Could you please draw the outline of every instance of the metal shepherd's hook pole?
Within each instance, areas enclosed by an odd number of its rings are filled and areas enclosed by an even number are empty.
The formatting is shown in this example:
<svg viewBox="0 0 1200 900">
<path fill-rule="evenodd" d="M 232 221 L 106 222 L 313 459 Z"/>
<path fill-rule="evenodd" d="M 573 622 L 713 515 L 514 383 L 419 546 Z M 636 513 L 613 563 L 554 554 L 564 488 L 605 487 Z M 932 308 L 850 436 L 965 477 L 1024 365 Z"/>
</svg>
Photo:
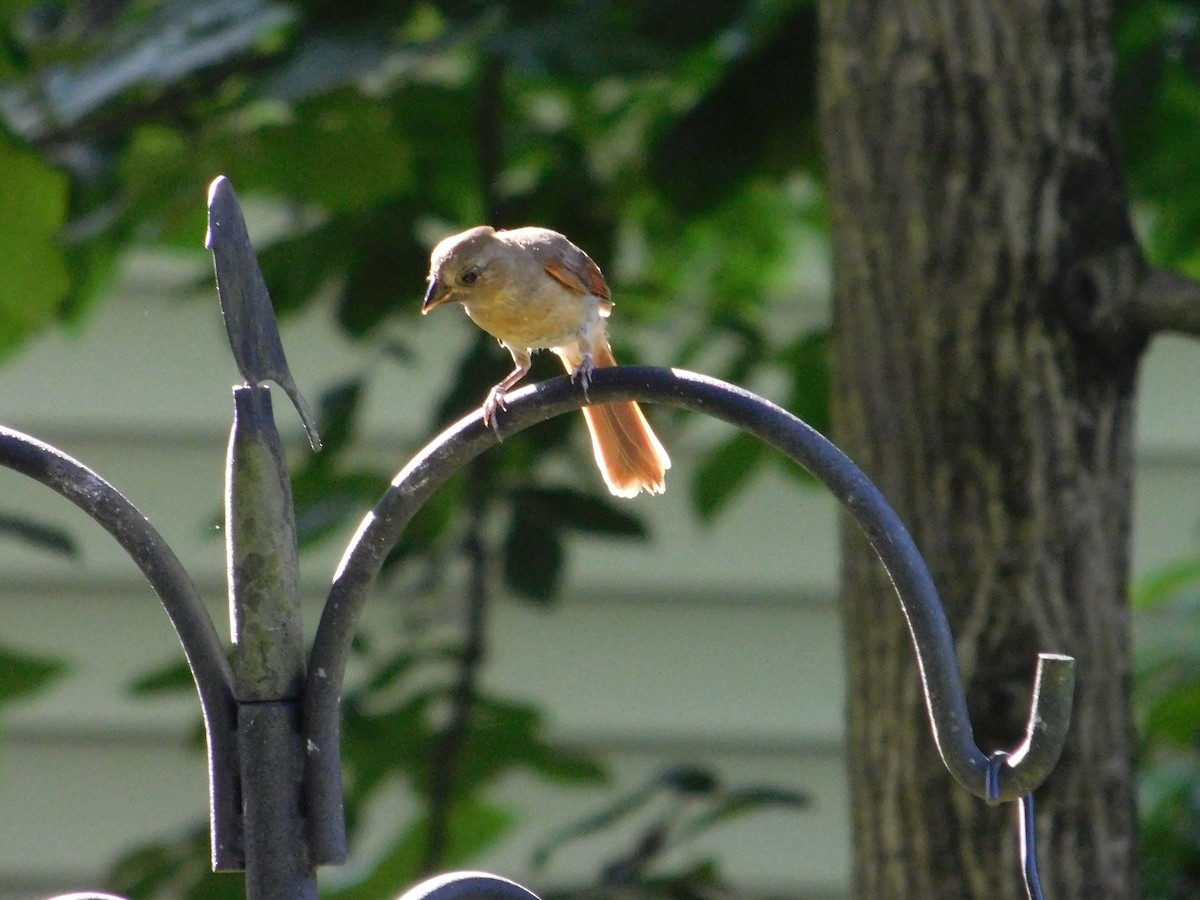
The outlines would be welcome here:
<svg viewBox="0 0 1200 900">
<path fill-rule="evenodd" d="M 247 896 L 252 900 L 283 898 L 317 898 L 315 867 L 308 852 L 301 797 L 305 766 L 299 707 L 304 680 L 304 645 L 298 583 L 298 557 L 293 500 L 268 388 L 261 382 L 272 379 L 286 391 L 302 417 L 314 452 L 321 444 L 307 406 L 290 376 L 269 297 L 254 255 L 235 194 L 228 180 L 221 176 L 212 183 L 209 194 L 209 229 L 206 244 L 213 251 L 220 304 L 235 360 L 247 383 L 234 389 L 235 416 L 229 443 L 226 477 L 226 524 L 230 611 L 234 647 L 233 672 L 244 817 L 243 829 Z"/>
</svg>

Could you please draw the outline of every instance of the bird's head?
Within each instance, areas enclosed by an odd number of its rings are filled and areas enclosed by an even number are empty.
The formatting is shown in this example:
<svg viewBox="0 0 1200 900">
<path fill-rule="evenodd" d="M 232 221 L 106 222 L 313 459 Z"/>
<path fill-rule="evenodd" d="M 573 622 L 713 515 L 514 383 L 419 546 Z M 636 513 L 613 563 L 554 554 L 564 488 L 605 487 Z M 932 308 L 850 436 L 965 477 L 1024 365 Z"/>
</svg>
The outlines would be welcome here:
<svg viewBox="0 0 1200 900">
<path fill-rule="evenodd" d="M 451 301 L 467 302 L 498 276 L 502 261 L 503 244 L 496 236 L 495 230 L 489 226 L 479 226 L 442 240 L 432 251 L 428 285 L 421 309 L 423 315 L 438 306 Z"/>
</svg>

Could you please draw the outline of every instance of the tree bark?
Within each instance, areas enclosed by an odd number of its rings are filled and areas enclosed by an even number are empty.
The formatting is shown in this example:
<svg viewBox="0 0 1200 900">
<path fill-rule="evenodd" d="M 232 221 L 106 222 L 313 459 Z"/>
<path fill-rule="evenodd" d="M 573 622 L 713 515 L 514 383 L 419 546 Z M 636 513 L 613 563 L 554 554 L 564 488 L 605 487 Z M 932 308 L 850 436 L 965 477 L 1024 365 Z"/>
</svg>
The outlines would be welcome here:
<svg viewBox="0 0 1200 900">
<path fill-rule="evenodd" d="M 1043 883 L 1051 899 L 1138 897 L 1127 584 L 1131 503 L 1133 390 L 1145 333 L 1123 315 L 1145 274 L 1128 218 L 1110 107 L 1112 64 L 1109 4 L 1086 0 L 821 0 L 821 127 L 828 168 L 835 263 L 834 432 L 841 446 L 873 477 L 913 532 L 939 587 L 956 640 L 977 741 L 984 751 L 1015 748 L 1022 740 L 1036 653 L 1067 652 L 1079 661 L 1072 735 L 1058 768 L 1038 794 L 1038 830 Z M 1013 809 L 991 809 L 950 781 L 931 740 L 908 634 L 889 583 L 863 539 L 846 532 L 842 605 L 849 671 L 848 724 L 856 898 L 1023 898 Z"/>
</svg>

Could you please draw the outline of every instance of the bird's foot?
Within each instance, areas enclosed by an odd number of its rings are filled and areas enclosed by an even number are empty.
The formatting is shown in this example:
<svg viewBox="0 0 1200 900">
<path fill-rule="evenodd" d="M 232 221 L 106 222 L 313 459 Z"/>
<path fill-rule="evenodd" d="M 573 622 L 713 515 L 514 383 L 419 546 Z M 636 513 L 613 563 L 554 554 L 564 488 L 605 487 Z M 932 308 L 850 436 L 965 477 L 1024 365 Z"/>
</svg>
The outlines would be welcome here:
<svg viewBox="0 0 1200 900">
<path fill-rule="evenodd" d="M 591 353 L 583 354 L 582 362 L 574 370 L 569 377 L 573 384 L 578 380 L 582 388 L 586 400 L 590 400 L 588 393 L 588 389 L 591 383 L 592 378 L 592 374 L 595 368 L 594 362 Z"/>
<path fill-rule="evenodd" d="M 490 390 L 482 408 L 482 418 L 485 426 L 490 426 L 500 439 L 497 415 L 498 410 L 508 410 L 505 401 L 505 389 L 498 385 Z"/>
</svg>

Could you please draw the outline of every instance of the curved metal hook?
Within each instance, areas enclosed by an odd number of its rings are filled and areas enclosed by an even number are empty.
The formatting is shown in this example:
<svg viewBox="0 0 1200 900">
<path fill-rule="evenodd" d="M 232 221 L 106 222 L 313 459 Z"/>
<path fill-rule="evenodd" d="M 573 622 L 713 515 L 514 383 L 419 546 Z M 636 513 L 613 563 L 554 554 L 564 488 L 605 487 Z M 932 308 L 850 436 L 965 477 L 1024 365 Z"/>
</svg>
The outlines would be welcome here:
<svg viewBox="0 0 1200 900">
<path fill-rule="evenodd" d="M 430 878 L 405 892 L 396 900 L 539 900 L 538 896 L 515 882 L 489 873 L 477 871 L 458 871 Z"/>
<path fill-rule="evenodd" d="M 213 867 L 218 870 L 237 869 L 242 867 L 241 817 L 237 778 L 236 715 L 230 668 L 220 639 L 196 589 L 177 557 L 150 523 L 119 491 L 92 470 L 55 448 L 22 433 L 0 427 L 0 464 L 40 482 L 73 503 L 112 535 L 143 572 L 160 599 L 178 635 L 198 690 L 208 740 Z"/>
<path fill-rule="evenodd" d="M 906 528 L 871 481 L 838 447 L 795 416 L 744 389 L 691 372 L 645 367 L 617 367 L 597 370 L 587 392 L 592 403 L 631 400 L 657 402 L 703 412 L 752 433 L 789 456 L 824 483 L 855 519 L 889 573 L 908 622 L 918 662 L 934 739 L 945 766 L 961 785 L 980 798 L 988 799 L 988 757 L 975 745 L 952 636 L 933 581 Z M 336 572 L 314 643 L 305 689 L 303 726 L 308 748 L 307 780 L 311 850 L 317 863 L 340 862 L 346 855 L 340 766 L 339 707 L 343 676 L 356 623 L 384 560 L 415 512 L 455 471 L 499 440 L 476 412 L 454 424 L 424 447 L 398 475 L 374 509 L 366 515 Z M 1057 761 L 1065 742 L 1073 699 L 1074 661 L 1071 657 L 1042 654 L 1039 661 L 1026 741 L 1008 757 L 995 797 L 1004 802 L 1028 794 L 1045 779 Z M 501 437 L 584 405 L 584 394 L 562 376 L 507 395 L 508 410 L 499 422 Z"/>
</svg>

